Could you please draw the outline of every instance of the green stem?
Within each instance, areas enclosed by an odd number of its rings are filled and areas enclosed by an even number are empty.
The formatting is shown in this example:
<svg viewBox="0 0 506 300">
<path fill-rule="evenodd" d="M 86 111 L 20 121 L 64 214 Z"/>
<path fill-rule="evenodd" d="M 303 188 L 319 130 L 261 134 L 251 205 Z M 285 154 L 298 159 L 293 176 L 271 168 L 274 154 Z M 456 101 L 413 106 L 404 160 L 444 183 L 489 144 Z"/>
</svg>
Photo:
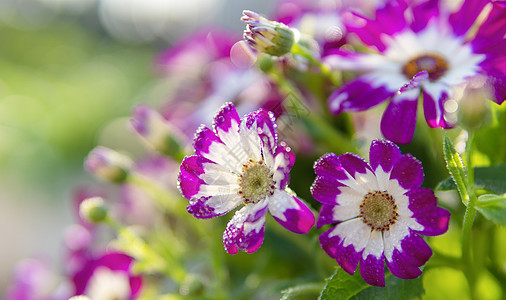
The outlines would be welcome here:
<svg viewBox="0 0 506 300">
<path fill-rule="evenodd" d="M 305 58 L 314 65 L 318 67 L 321 71 L 324 76 L 332 80 L 333 78 L 330 67 L 314 57 L 309 49 L 297 43 L 294 43 L 294 44 L 291 51 L 293 55 L 294 54 L 300 55 Z"/>
<path fill-rule="evenodd" d="M 463 225 L 462 240 L 462 258 L 465 268 L 465 274 L 469 284 L 471 296 L 471 299 L 475 299 L 476 295 L 475 293 L 476 275 L 472 250 L 472 228 L 476 213 L 475 205 L 477 201 L 477 197 L 474 188 L 474 168 L 472 162 L 472 152 L 473 148 L 472 146 L 474 138 L 474 133 L 470 131 L 468 134 L 468 140 L 466 144 L 466 152 L 467 182 L 467 195 L 469 198 L 469 202 L 466 208 Z"/>
</svg>

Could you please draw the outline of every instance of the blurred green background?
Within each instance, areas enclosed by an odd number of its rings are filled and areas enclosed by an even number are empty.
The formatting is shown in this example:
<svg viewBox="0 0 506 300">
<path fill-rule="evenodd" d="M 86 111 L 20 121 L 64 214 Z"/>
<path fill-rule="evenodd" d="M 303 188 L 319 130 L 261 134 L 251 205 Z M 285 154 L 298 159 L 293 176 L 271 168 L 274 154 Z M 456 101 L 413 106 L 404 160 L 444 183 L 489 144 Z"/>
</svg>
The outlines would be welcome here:
<svg viewBox="0 0 506 300">
<path fill-rule="evenodd" d="M 41 257 L 60 268 L 59 258 L 65 226 L 74 222 L 71 205 L 72 192 L 77 186 L 97 184 L 82 168 L 83 161 L 89 151 L 99 143 L 120 149 L 135 137 L 125 126 L 132 108 L 136 103 L 162 101 L 164 96 L 153 92 L 160 83 L 152 67 L 152 60 L 158 52 L 170 46 L 174 41 L 204 24 L 211 23 L 239 32 L 244 28 L 240 18 L 242 10 L 246 8 L 267 12 L 270 6 L 269 1 L 244 1 L 240 3 L 223 0 L 160 1 L 156 0 L 0 0 L 0 236 L 2 245 L 0 249 L 0 295 L 4 295 L 16 263 L 27 257 Z"/>
</svg>

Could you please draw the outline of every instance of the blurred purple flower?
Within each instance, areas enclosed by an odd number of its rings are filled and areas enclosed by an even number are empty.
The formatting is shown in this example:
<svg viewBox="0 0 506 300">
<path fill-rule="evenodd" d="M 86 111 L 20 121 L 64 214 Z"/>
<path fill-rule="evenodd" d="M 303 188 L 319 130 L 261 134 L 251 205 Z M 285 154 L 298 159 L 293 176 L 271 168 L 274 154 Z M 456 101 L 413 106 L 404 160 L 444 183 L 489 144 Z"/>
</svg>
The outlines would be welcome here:
<svg viewBox="0 0 506 300">
<path fill-rule="evenodd" d="M 360 274 L 368 284 L 385 287 L 385 263 L 392 274 L 400 278 L 411 279 L 420 276 L 422 272 L 419 268 L 431 257 L 432 251 L 420 235 L 431 236 L 441 235 L 447 231 L 450 215 L 448 211 L 437 206 L 437 199 L 431 189 L 420 188 L 424 176 L 421 163 L 410 155 L 402 155 L 400 149 L 390 141 L 382 140 L 374 140 L 371 145 L 369 155 L 370 163 L 351 153 L 337 155 L 330 153 L 323 156 L 315 163 L 314 167 L 317 177 L 311 188 L 312 196 L 322 204 L 316 227 L 336 223 L 338 224 L 321 235 L 319 239 L 321 247 L 349 274 L 354 274 L 359 263 Z"/>
<path fill-rule="evenodd" d="M 484 0 L 465 0 L 456 12 L 451 12 L 444 2 L 431 0 L 425 1 L 396 0 L 387 3 L 376 11 L 375 17 L 369 18 L 353 12 L 348 12 L 343 20 L 349 33 L 353 33 L 359 37 L 364 44 L 377 53 L 358 53 L 339 51 L 327 57 L 327 62 L 337 69 L 361 71 L 366 73 L 347 83 L 332 94 L 328 100 L 329 109 L 335 114 L 345 111 L 358 111 L 365 110 L 386 100 L 391 99 L 381 121 L 381 129 L 384 136 L 397 143 L 410 143 L 415 129 L 418 99 L 422 94 L 425 119 L 430 127 L 450 128 L 454 125 L 449 119 L 445 109 L 445 102 L 455 96 L 454 88 L 463 85 L 475 76 L 486 76 L 489 84 L 493 90 L 494 101 L 501 104 L 506 96 L 506 69 L 505 58 L 506 8 L 498 2 L 492 2 Z M 398 92 L 399 88 L 422 71 L 428 71 L 429 78 L 419 83 L 421 88 L 409 89 L 403 92 Z M 477 23 L 478 27 L 472 27 L 476 20 L 487 4 L 491 9 L 482 22 Z"/>
<path fill-rule="evenodd" d="M 72 294 L 72 287 L 70 282 L 66 281 L 66 279 L 57 275 L 45 261 L 37 259 L 29 259 L 22 261 L 16 266 L 13 283 L 9 288 L 7 294 L 7 300 L 67 300 Z"/>
<path fill-rule="evenodd" d="M 169 94 L 159 110 L 164 118 L 183 133 L 187 139 L 186 142 L 190 143 L 194 133 L 201 123 L 211 125 L 211 117 L 221 106 L 226 101 L 230 101 L 235 104 L 240 113 L 245 113 L 261 107 L 272 110 L 276 113 L 280 112 L 282 98 L 275 88 L 265 75 L 256 68 L 235 64 L 230 55 L 234 44 L 241 39 L 238 34 L 215 28 L 209 28 L 198 32 L 179 42 L 173 47 L 161 53 L 156 60 L 156 68 L 172 88 Z"/>
<path fill-rule="evenodd" d="M 84 266 L 84 267 L 72 276 L 75 287 L 75 291 L 74 295 L 85 295 L 93 299 L 136 299 L 140 292 L 142 287 L 142 278 L 133 274 L 132 269 L 133 258 L 125 254 L 116 252 L 111 252 L 94 259 L 90 259 Z"/>
<path fill-rule="evenodd" d="M 267 210 L 283 226 L 290 231 L 302 234 L 308 232 L 314 224 L 314 215 L 306 204 L 287 189 L 291 169 L 295 161 L 295 156 L 284 142 L 279 143 L 273 114 L 263 109 L 258 110 L 245 116 L 241 119 L 232 103 L 226 103 L 214 117 L 214 131 L 203 125 L 199 129 L 195 135 L 194 144 L 196 155 L 186 157 L 181 165 L 178 181 L 180 190 L 184 197 L 191 201 L 186 210 L 198 218 L 211 218 L 223 215 L 237 207 L 242 206 L 228 224 L 223 236 L 224 249 L 230 254 L 236 254 L 240 250 L 250 253 L 257 251 L 263 242 L 266 216 Z"/>
<path fill-rule="evenodd" d="M 273 15 L 275 20 L 291 27 L 299 30 L 302 35 L 307 35 L 313 38 L 318 44 L 320 48 L 320 55 L 324 56 L 328 55 L 332 49 L 336 49 L 344 45 L 348 42 L 346 36 L 346 29 L 343 23 L 341 14 L 345 10 L 352 10 L 367 13 L 375 9 L 375 7 L 385 1 L 381 0 L 372 1 L 368 0 L 363 1 L 351 0 L 339 1 L 315 0 L 285 0 L 279 2 L 276 6 Z"/>
</svg>

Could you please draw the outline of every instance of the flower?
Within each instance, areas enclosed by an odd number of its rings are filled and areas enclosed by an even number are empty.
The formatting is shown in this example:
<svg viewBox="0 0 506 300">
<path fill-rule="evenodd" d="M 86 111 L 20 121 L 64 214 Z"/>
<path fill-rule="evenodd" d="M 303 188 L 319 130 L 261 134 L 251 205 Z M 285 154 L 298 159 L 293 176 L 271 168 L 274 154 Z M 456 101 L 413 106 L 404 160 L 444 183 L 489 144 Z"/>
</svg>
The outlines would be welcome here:
<svg viewBox="0 0 506 300">
<path fill-rule="evenodd" d="M 409 154 L 402 155 L 399 148 L 391 142 L 384 140 L 374 140 L 371 145 L 369 156 L 370 164 L 350 152 L 337 157 L 334 153 L 323 155 L 313 166 L 317 175 L 311 189 L 313 197 L 323 204 L 317 222 L 317 227 L 338 222 L 335 227 L 323 233 L 319 239 L 322 249 L 340 265 L 346 272 L 353 274 L 360 261 L 360 273 L 366 282 L 372 285 L 385 286 L 384 261 L 392 274 L 405 279 L 416 278 L 422 273 L 419 268 L 431 257 L 433 251 L 419 235 L 434 236 L 447 232 L 450 213 L 446 210 L 436 206 L 437 200 L 432 190 L 420 187 L 424 176 L 421 163 Z"/>
<path fill-rule="evenodd" d="M 186 210 L 197 218 L 211 218 L 220 216 L 243 204 L 228 224 L 223 236 L 224 249 L 230 254 L 235 254 L 240 250 L 251 253 L 259 249 L 263 241 L 266 216 L 267 210 L 283 226 L 290 231 L 302 234 L 308 232 L 314 224 L 315 218 L 308 206 L 287 188 L 290 170 L 295 161 L 295 156 L 286 144 L 278 141 L 273 114 L 263 109 L 258 110 L 245 116 L 241 121 L 233 104 L 226 102 L 214 118 L 214 131 L 203 125 L 199 129 L 195 134 L 194 145 L 196 155 L 186 157 L 181 164 L 178 180 L 180 190 L 183 196 L 191 201 Z"/>
<path fill-rule="evenodd" d="M 142 277 L 132 274 L 133 259 L 128 255 L 118 252 L 109 252 L 95 259 L 90 259 L 79 272 L 75 273 L 72 277 L 75 287 L 75 295 L 85 295 L 95 300 L 106 299 L 136 299 L 139 294 L 142 287 Z"/>
<path fill-rule="evenodd" d="M 478 17 L 490 1 L 478 0 L 465 0 L 456 12 L 452 13 L 443 1 L 429 1 L 419 2 L 403 0 L 389 1 L 385 6 L 377 10 L 375 17 L 371 19 L 354 13 L 348 13 L 344 20 L 348 33 L 354 33 L 376 53 L 358 53 L 338 51 L 326 58 L 326 62 L 338 69 L 364 71 L 364 74 L 345 84 L 330 96 L 328 102 L 329 109 L 335 114 L 345 111 L 356 111 L 365 110 L 386 100 L 392 98 L 381 120 L 381 131 L 386 138 L 397 143 L 411 143 L 415 128 L 417 111 L 417 100 L 423 94 L 423 107 L 426 121 L 430 127 L 450 128 L 455 125 L 448 118 L 444 104 L 449 100 L 456 100 L 455 88 L 464 85 L 475 76 L 486 76 L 488 83 L 494 91 L 494 101 L 500 104 L 505 100 L 506 68 L 504 62 L 505 57 L 506 9 L 498 2 L 490 3 L 491 10 L 481 24 Z M 428 78 L 419 83 L 421 87 L 404 92 L 397 92 L 400 87 L 422 71 L 428 71 Z M 472 27 L 476 20 L 479 27 Z"/>
<path fill-rule="evenodd" d="M 247 25 L 243 37 L 251 47 L 261 52 L 274 56 L 283 56 L 291 51 L 295 39 L 293 30 L 284 24 L 269 20 L 254 12 L 248 10 L 244 10 L 242 19 Z"/>
</svg>

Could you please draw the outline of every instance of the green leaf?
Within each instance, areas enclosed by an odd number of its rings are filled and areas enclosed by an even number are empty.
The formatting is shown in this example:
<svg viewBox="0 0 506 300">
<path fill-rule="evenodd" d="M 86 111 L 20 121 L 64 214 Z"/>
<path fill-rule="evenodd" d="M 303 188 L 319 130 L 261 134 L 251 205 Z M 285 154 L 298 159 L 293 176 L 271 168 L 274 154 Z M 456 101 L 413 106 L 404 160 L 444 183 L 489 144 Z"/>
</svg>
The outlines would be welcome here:
<svg viewBox="0 0 506 300">
<path fill-rule="evenodd" d="M 486 194 L 479 197 L 476 205 L 476 209 L 486 218 L 496 224 L 501 225 L 506 225 L 506 200 L 505 195 Z"/>
<path fill-rule="evenodd" d="M 457 190 L 457 186 L 455 185 L 455 181 L 450 177 L 445 180 L 440 182 L 435 189 L 441 191 Z"/>
<path fill-rule="evenodd" d="M 484 167 L 479 167 L 475 168 L 475 184 L 480 186 L 487 190 L 491 191 L 498 194 L 502 194 L 506 193 L 506 164 L 502 163 L 494 166 Z"/>
<path fill-rule="evenodd" d="M 467 180 L 467 174 L 463 163 L 461 158 L 459 154 L 454 147 L 451 142 L 447 135 L 445 135 L 443 146 L 444 157 L 449 171 L 451 176 L 454 181 L 461 196 L 462 202 L 467 206 L 469 202 L 469 197 L 467 193 L 467 188 L 466 184 Z"/>
<path fill-rule="evenodd" d="M 340 269 L 337 269 L 335 273 L 328 279 L 326 284 L 320 295 L 319 300 L 345 299 L 349 299 L 368 287 L 368 284 L 363 280 L 359 274 L 352 276 Z"/>
<path fill-rule="evenodd" d="M 323 287 L 323 283 L 310 283 L 304 284 L 299 285 L 286 289 L 281 292 L 283 296 L 280 300 L 290 300 L 315 299 L 320 293 Z"/>
<path fill-rule="evenodd" d="M 364 281 L 358 272 L 352 276 L 342 270 L 337 270 L 327 281 L 327 283 L 322 291 L 319 300 L 343 300 L 352 299 L 356 300 L 367 299 L 414 299 L 421 298 L 424 293 L 422 278 L 420 277 L 410 280 L 406 280 L 398 278 L 390 274 L 386 275 L 386 287 L 377 287 L 369 285 Z"/>
</svg>

